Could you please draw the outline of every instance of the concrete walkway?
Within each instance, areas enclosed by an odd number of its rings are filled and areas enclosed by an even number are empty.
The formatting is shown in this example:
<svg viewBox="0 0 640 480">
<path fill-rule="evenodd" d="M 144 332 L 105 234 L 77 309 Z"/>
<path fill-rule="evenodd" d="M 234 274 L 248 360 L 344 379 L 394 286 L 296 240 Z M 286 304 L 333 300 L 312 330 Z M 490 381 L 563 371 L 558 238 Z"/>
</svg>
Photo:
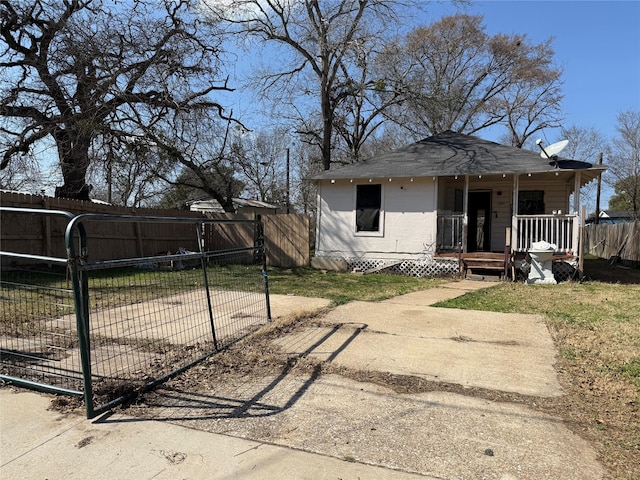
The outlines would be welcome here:
<svg viewBox="0 0 640 480">
<path fill-rule="evenodd" d="M 339 330 L 327 337 L 320 347 L 312 349 L 310 354 L 326 360 L 329 352 L 335 352 L 357 329 L 361 332 L 335 360 L 342 365 L 360 369 L 371 369 L 402 375 L 416 375 L 427 379 L 454 383 L 469 387 L 477 387 L 536 396 L 560 396 L 562 392 L 553 367 L 556 352 L 543 319 L 538 316 L 437 308 L 429 305 L 487 285 L 479 282 L 460 282 L 447 287 L 412 293 L 378 303 L 352 302 L 330 312 L 321 319 L 327 328 L 310 328 L 290 337 L 285 337 L 279 344 L 286 350 L 292 353 L 307 351 L 316 342 L 338 326 Z"/>
<path fill-rule="evenodd" d="M 0 392 L 1 461 L 0 476 L 3 480 L 56 479 L 100 480 L 151 479 L 231 479 L 254 480 L 294 478 L 299 479 L 390 479 L 388 469 L 355 463 L 269 444 L 189 429 L 164 422 L 145 422 L 119 416 L 120 421 L 112 423 L 89 422 L 79 415 L 62 415 L 47 410 L 49 398 L 32 393 L 15 393 L 3 388 Z M 393 471 L 393 478 L 409 479 L 421 477 Z"/>
<path fill-rule="evenodd" d="M 321 323 L 277 340 L 282 350 L 325 360 L 338 367 L 459 385 L 459 392 L 434 391 L 400 394 L 389 388 L 335 374 L 317 376 L 313 373 L 248 379 L 237 384 L 225 384 L 193 392 L 166 392 L 152 405 L 146 406 L 147 418 L 109 415 L 91 423 L 78 415 L 65 415 L 47 410 L 49 397 L 34 393 L 0 388 L 0 479 L 30 479 L 174 479 L 404 479 L 417 478 L 466 479 L 600 479 L 605 475 L 590 445 L 567 429 L 561 420 L 516 403 L 491 401 L 476 392 L 501 392 L 533 398 L 553 398 L 563 394 L 553 369 L 555 350 L 541 317 L 530 315 L 511 315 L 436 308 L 431 304 L 489 285 L 464 281 L 431 290 L 409 294 L 378 303 L 354 302 L 334 309 L 320 317 Z M 291 299 L 288 308 L 298 308 Z"/>
</svg>

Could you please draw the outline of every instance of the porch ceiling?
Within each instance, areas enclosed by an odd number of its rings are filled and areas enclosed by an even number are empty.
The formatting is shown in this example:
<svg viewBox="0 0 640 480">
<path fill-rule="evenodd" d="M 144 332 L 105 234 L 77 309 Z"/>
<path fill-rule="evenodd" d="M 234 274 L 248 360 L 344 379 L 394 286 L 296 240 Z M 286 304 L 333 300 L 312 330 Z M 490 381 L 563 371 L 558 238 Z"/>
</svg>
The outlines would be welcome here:
<svg viewBox="0 0 640 480">
<path fill-rule="evenodd" d="M 425 139 L 401 149 L 370 158 L 362 162 L 323 172 L 310 178 L 312 180 L 335 179 L 343 179 L 421 177 L 465 175 L 518 174 L 538 173 L 572 175 L 578 170 L 582 171 L 583 185 L 597 177 L 606 167 L 559 157 L 557 162 L 542 158 L 538 153 L 499 144 L 468 135 L 448 131 Z"/>
</svg>

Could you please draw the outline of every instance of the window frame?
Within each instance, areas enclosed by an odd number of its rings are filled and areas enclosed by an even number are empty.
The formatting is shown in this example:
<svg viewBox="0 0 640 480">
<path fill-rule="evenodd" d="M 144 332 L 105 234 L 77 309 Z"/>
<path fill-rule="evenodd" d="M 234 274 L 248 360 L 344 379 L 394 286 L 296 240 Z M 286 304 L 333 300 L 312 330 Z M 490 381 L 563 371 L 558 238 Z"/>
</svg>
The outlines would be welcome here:
<svg viewBox="0 0 640 480">
<path fill-rule="evenodd" d="M 354 185 L 353 196 L 353 230 L 354 236 L 369 237 L 382 237 L 384 234 L 385 212 L 384 205 L 384 184 L 381 182 L 362 183 Z M 378 221 L 378 230 L 358 230 L 357 220 L 358 222 L 358 193 L 359 187 L 366 187 L 369 186 L 380 186 L 380 199 Z"/>
<path fill-rule="evenodd" d="M 545 190 L 520 190 L 518 193 L 517 215 L 544 215 L 546 210 L 545 197 Z M 530 203 L 534 199 L 530 199 L 522 198 L 528 196 L 525 194 L 539 194 L 540 198 L 534 201 L 539 205 L 537 206 L 541 206 L 542 212 L 536 213 L 521 213 L 521 206 L 524 206 L 523 202 L 528 200 Z"/>
</svg>

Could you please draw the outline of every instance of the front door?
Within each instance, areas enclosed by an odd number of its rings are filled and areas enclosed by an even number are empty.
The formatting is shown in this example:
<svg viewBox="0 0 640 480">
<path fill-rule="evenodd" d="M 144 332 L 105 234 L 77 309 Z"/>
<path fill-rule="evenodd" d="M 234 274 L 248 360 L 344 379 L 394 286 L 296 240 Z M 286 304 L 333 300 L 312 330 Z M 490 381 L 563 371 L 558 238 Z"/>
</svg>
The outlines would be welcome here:
<svg viewBox="0 0 640 480">
<path fill-rule="evenodd" d="M 469 217 L 467 243 L 467 252 L 491 251 L 491 191 L 473 191 L 469 192 L 468 213 Z"/>
</svg>

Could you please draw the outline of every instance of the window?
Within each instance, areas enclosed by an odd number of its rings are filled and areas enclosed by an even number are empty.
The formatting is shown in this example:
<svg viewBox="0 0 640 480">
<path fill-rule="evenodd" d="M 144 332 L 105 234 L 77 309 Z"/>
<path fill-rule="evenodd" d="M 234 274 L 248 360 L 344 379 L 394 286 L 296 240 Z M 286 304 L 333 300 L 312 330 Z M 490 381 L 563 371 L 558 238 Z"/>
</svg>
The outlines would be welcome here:
<svg viewBox="0 0 640 480">
<path fill-rule="evenodd" d="M 520 191 L 518 194 L 518 215 L 539 215 L 545 213 L 544 195 L 544 191 Z"/>
<path fill-rule="evenodd" d="M 382 187 L 379 183 L 372 185 L 356 185 L 356 232 L 378 232 L 380 228 L 381 197 Z"/>
</svg>

